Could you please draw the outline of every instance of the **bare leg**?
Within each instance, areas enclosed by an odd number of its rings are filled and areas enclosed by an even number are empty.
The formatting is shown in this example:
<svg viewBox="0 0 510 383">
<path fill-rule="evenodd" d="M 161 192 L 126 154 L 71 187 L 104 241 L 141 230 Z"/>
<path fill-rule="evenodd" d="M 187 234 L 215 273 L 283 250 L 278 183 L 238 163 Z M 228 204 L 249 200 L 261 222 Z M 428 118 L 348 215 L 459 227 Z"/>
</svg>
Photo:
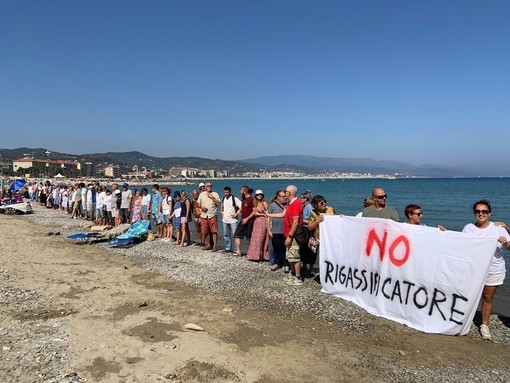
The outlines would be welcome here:
<svg viewBox="0 0 510 383">
<path fill-rule="evenodd" d="M 170 222 L 167 226 L 167 232 L 166 236 L 171 240 L 173 235 L 173 226 Z"/>
<path fill-rule="evenodd" d="M 197 236 L 197 242 L 199 245 L 203 244 L 203 236 L 201 230 L 201 224 L 199 220 L 195 218 L 194 219 L 194 223 L 196 228 Z"/>
<path fill-rule="evenodd" d="M 182 223 L 181 234 L 181 239 L 180 243 L 178 243 L 179 246 L 184 247 L 184 243 L 188 240 L 187 234 L 188 230 L 187 225 L 188 227 L 187 223 Z"/>
<path fill-rule="evenodd" d="M 213 244 L 212 248 L 214 252 L 215 251 L 217 250 L 217 233 L 213 233 L 211 234 L 212 236 Z"/>
<path fill-rule="evenodd" d="M 297 261 L 299 262 L 295 262 L 291 263 L 291 266 L 293 270 L 295 273 L 296 278 L 300 279 L 301 277 L 301 262 Z"/>
<path fill-rule="evenodd" d="M 484 286 L 482 294 L 482 305 L 481 309 L 482 319 L 482 324 L 489 324 L 490 317 L 492 310 L 493 302 L 496 290 L 498 286 Z"/>
<path fill-rule="evenodd" d="M 235 248 L 237 249 L 237 253 L 235 253 L 235 255 L 239 255 L 240 256 L 242 254 L 241 249 L 241 239 L 239 238 L 234 238 Z"/>
</svg>

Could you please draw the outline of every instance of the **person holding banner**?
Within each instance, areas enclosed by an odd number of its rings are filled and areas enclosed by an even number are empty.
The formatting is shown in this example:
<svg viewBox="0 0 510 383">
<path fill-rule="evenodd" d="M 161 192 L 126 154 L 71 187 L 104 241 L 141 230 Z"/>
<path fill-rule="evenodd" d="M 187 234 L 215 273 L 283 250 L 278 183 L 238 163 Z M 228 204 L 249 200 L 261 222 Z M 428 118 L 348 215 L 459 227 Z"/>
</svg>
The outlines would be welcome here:
<svg viewBox="0 0 510 383">
<path fill-rule="evenodd" d="M 362 213 L 362 217 L 371 217 L 378 218 L 391 219 L 397 222 L 399 221 L 398 215 L 395 209 L 391 206 L 387 204 L 387 195 L 383 188 L 375 187 L 372 192 L 372 197 L 375 201 L 375 205 L 369 206 L 364 209 Z"/>
<path fill-rule="evenodd" d="M 324 197 L 320 195 L 317 195 L 313 197 L 311 204 L 314 208 L 311 213 L 309 219 L 308 228 L 311 233 L 311 236 L 308 245 L 315 255 L 313 262 L 315 263 L 317 254 L 318 254 L 320 241 L 319 234 L 319 224 L 324 221 L 324 215 L 335 215 L 336 213 L 334 208 L 326 205 L 327 203 Z"/>
<path fill-rule="evenodd" d="M 503 222 L 495 222 L 495 225 L 502 227 L 510 234 L 510 227 L 508 226 Z"/>
<path fill-rule="evenodd" d="M 404 213 L 407 219 L 406 223 L 410 224 L 419 225 L 421 224 L 421 220 L 423 216 L 423 214 L 420 206 L 413 204 L 409 205 L 407 205 L 404 210 Z"/>
<path fill-rule="evenodd" d="M 510 236 L 506 230 L 502 227 L 497 225 L 489 220 L 491 213 L 491 206 L 488 200 L 482 200 L 475 203 L 473 207 L 476 222 L 468 224 L 463 228 L 462 232 L 485 237 L 493 238 L 499 242 L 491 262 L 482 293 L 482 306 L 481 308 L 482 322 L 480 326 L 480 332 L 483 339 L 491 340 L 491 334 L 488 325 L 492 309 L 495 293 L 498 287 L 503 284 L 506 274 L 505 262 L 502 252 L 502 248 L 510 249 Z"/>
</svg>

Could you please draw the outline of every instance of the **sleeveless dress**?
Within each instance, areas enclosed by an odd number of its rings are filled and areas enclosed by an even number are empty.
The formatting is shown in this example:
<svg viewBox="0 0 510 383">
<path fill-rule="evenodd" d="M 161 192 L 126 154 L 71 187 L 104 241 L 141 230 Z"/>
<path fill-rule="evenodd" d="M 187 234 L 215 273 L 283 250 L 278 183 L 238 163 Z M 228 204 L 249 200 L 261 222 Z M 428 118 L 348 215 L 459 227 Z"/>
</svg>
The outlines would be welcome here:
<svg viewBox="0 0 510 383">
<path fill-rule="evenodd" d="M 137 221 L 141 220 L 142 216 L 141 215 L 141 203 L 139 198 L 137 198 L 134 203 L 133 205 L 132 214 L 132 220 L 131 222 L 133 223 Z"/>
<path fill-rule="evenodd" d="M 266 221 L 267 218 L 264 216 L 259 216 L 254 220 L 252 234 L 248 251 L 247 255 L 247 259 L 251 261 L 258 261 L 269 260 L 269 238 L 267 234 Z M 257 208 L 258 211 L 262 213 L 261 209 Z"/>
</svg>

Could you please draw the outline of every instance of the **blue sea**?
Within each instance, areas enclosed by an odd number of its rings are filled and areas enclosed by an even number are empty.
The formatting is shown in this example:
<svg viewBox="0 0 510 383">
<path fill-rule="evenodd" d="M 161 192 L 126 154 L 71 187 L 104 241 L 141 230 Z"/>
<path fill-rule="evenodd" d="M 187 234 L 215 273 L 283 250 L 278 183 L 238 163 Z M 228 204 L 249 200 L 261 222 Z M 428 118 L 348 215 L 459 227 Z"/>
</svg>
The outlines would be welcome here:
<svg viewBox="0 0 510 383">
<path fill-rule="evenodd" d="M 428 226 L 444 225 L 448 230 L 461 231 L 466 224 L 473 221 L 472 205 L 478 200 L 487 199 L 491 202 L 493 212 L 491 217 L 492 221 L 504 221 L 510 223 L 510 178 L 464 178 L 460 179 L 383 179 L 377 180 L 371 179 L 343 180 L 339 179 L 322 181 L 316 180 L 241 180 L 224 181 L 219 179 L 213 180 L 213 188 L 221 197 L 225 186 L 231 186 L 233 194 L 239 196 L 240 187 L 246 184 L 254 190 L 262 189 L 267 200 L 279 190 L 290 184 L 296 185 L 299 193 L 309 189 L 313 195 L 319 194 L 325 197 L 329 205 L 334 207 L 337 212 L 346 215 L 355 215 L 363 210 L 363 199 L 370 196 L 373 187 L 382 187 L 388 196 L 387 203 L 397 209 L 401 222 L 405 220 L 404 207 L 409 204 L 416 204 L 421 206 L 424 214 L 422 222 Z M 193 186 L 171 186 L 172 190 L 185 190 L 190 191 L 198 187 L 198 183 Z"/>
<path fill-rule="evenodd" d="M 422 207 L 423 215 L 422 223 L 428 226 L 444 225 L 448 230 L 459 231 L 469 222 L 474 222 L 472 207 L 475 202 L 484 199 L 490 200 L 492 208 L 491 221 L 503 221 L 510 224 L 510 178 L 461 178 L 457 179 L 396 179 L 316 180 L 225 180 L 217 179 L 212 181 L 214 189 L 221 197 L 225 186 L 230 186 L 234 194 L 238 196 L 242 185 L 246 185 L 255 190 L 260 189 L 264 192 L 267 201 L 280 189 L 284 190 L 287 185 L 292 184 L 296 185 L 299 193 L 309 189 L 313 195 L 320 194 L 327 200 L 328 205 L 333 206 L 338 214 L 355 215 L 363 210 L 363 199 L 370 196 L 373 187 L 382 187 L 388 196 L 387 203 L 396 209 L 402 222 L 405 220 L 404 207 L 409 204 L 416 204 Z M 510 317 L 510 252 L 506 252 L 507 278 L 505 285 L 498 290 L 495 300 L 494 311 Z M 198 184 L 191 186 L 171 186 L 172 190 L 185 190 L 190 191 L 198 188 Z"/>
</svg>

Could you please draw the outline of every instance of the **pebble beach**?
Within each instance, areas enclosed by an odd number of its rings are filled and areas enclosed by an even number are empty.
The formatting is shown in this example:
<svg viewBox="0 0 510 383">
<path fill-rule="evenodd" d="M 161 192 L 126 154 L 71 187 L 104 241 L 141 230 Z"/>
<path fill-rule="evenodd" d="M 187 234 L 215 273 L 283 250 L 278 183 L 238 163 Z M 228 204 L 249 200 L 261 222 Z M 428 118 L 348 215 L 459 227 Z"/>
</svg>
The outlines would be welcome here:
<svg viewBox="0 0 510 383">
<path fill-rule="evenodd" d="M 425 334 L 394 322 L 372 316 L 350 302 L 321 293 L 319 283 L 310 277 L 301 287 L 289 286 L 282 270 L 273 272 L 266 263 L 253 263 L 222 252 L 213 253 L 194 246 L 180 248 L 166 241 L 147 241 L 126 249 L 109 249 L 106 243 L 79 244 L 65 238 L 69 234 L 88 231 L 92 223 L 84 220 L 73 220 L 65 213 L 35 205 L 34 214 L 23 216 L 0 216 L 2 237 L 1 298 L 1 380 L 16 382 L 48 382 L 237 381 L 242 382 L 301 381 L 307 373 L 312 381 L 453 382 L 510 382 L 510 370 L 507 363 L 510 353 L 510 319 L 496 314 L 491 317 L 492 342 L 482 340 L 474 323 L 468 336 L 456 337 Z M 202 339 L 204 344 L 222 342 L 225 359 L 206 360 L 207 351 L 199 349 L 200 339 L 192 339 L 193 348 L 188 349 L 181 331 L 186 318 L 174 319 L 175 323 L 182 321 L 181 325 L 167 328 L 158 334 L 178 334 L 181 342 L 164 338 L 157 345 L 162 348 L 160 355 L 177 350 L 189 358 L 164 371 L 141 369 L 137 358 L 148 360 L 143 346 L 137 345 L 138 355 L 119 358 L 119 353 L 129 353 L 127 347 L 103 353 L 89 346 L 80 354 L 79 327 L 72 320 L 88 321 L 94 314 L 94 294 L 102 289 L 105 279 L 95 278 L 87 288 L 79 287 L 75 277 L 60 276 L 67 290 L 58 294 L 62 301 L 56 302 L 44 285 L 52 282 L 51 277 L 43 283 L 23 276 L 25 266 L 46 268 L 44 256 L 39 259 L 40 265 L 23 263 L 23 253 L 36 254 L 44 240 L 45 251 L 61 252 L 71 265 L 83 253 L 91 253 L 100 258 L 100 263 L 122 264 L 125 271 L 137 270 L 137 275 L 153 272 L 144 284 L 157 280 L 161 288 L 141 292 L 140 300 L 127 304 L 131 312 L 118 320 L 108 318 L 114 327 L 126 319 L 133 330 L 143 322 L 167 324 L 168 308 L 161 312 L 162 294 L 178 296 L 184 306 L 175 311 L 184 313 L 185 306 L 189 304 L 189 319 L 206 329 L 209 339 Z M 305 360 L 300 363 L 304 369 L 295 375 L 283 356 L 290 349 L 298 350 Z M 86 294 L 90 295 L 91 304 L 77 307 L 72 297 Z M 270 367 L 275 355 L 282 355 L 281 368 L 276 372 Z M 145 307 L 158 306 L 155 316 L 140 315 Z M 235 315 L 236 328 L 223 328 L 230 319 L 221 316 Z M 126 282 L 125 288 L 114 297 L 128 297 L 132 287 Z M 27 231 L 22 243 L 10 243 L 17 233 Z M 256 366 L 261 353 L 265 355 L 267 367 Z M 17 253 L 18 261 L 12 265 L 8 248 Z M 200 310 L 192 307 L 197 299 L 202 303 Z M 114 312 L 127 303 L 118 301 Z M 102 267 L 89 261 L 87 268 Z M 237 357 L 228 356 L 232 351 Z"/>
</svg>

